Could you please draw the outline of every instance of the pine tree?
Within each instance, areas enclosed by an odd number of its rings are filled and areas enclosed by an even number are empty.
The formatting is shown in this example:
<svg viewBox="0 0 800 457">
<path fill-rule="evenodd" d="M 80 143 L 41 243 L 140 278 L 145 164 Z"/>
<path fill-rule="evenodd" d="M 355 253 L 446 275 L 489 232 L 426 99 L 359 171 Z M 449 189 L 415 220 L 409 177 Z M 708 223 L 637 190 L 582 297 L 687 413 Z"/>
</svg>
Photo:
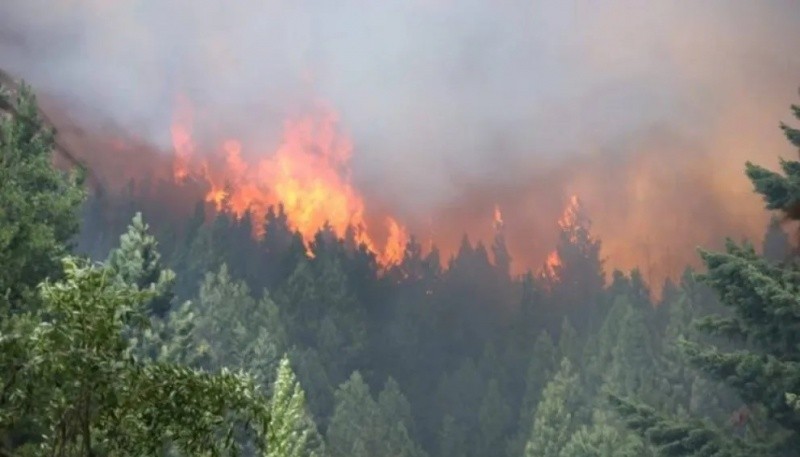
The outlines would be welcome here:
<svg viewBox="0 0 800 457">
<path fill-rule="evenodd" d="M 313 414 L 321 428 L 326 426 L 334 408 L 334 394 L 335 386 L 329 378 L 318 352 L 312 348 L 301 348 L 294 346 L 291 350 L 289 356 L 296 368 L 298 377 L 308 395 L 309 408 Z"/>
<path fill-rule="evenodd" d="M 605 282 L 605 274 L 600 256 L 601 242 L 591 235 L 591 222 L 580 200 L 573 196 L 568 207 L 559 222 L 559 238 L 556 250 L 559 262 L 548 269 L 545 280 L 551 293 L 552 307 L 565 310 L 573 326 L 582 331 L 590 326 Z"/>
<path fill-rule="evenodd" d="M 573 434 L 560 453 L 558 457 L 643 457 L 650 455 L 641 440 L 631 432 L 617 427 L 612 418 L 607 416 L 601 409 L 596 415 L 591 426 L 582 426 Z"/>
<path fill-rule="evenodd" d="M 503 222 L 498 220 L 499 221 L 495 221 L 495 233 L 491 248 L 494 261 L 494 266 L 498 273 L 499 277 L 503 284 L 507 283 L 510 278 L 510 273 L 511 257 L 506 244 L 505 231 Z"/>
<path fill-rule="evenodd" d="M 560 358 L 568 358 L 574 366 L 581 361 L 582 357 L 581 342 L 576 330 L 571 324 L 569 318 L 565 317 L 562 321 L 561 330 L 559 336 L 559 342 L 558 347 L 560 355 Z"/>
<path fill-rule="evenodd" d="M 457 422 L 456 419 L 449 415 L 445 415 L 438 436 L 437 457 L 463 457 L 468 455 L 466 432 Z"/>
<path fill-rule="evenodd" d="M 547 383 L 551 380 L 556 370 L 557 351 L 547 331 L 542 331 L 536 341 L 533 348 L 525 379 L 526 388 L 520 407 L 516 436 L 509 441 L 507 455 L 521 455 L 524 451 L 525 445 L 530 436 L 535 414 Z"/>
<path fill-rule="evenodd" d="M 644 310 L 637 307 L 629 306 L 621 322 L 616 345 L 612 351 L 612 363 L 608 369 L 609 377 L 607 381 L 609 385 L 615 391 L 645 399 L 652 402 L 657 400 L 661 391 L 658 384 L 659 374 L 656 362 L 657 356 L 650 339 L 650 332 L 646 325 Z"/>
<path fill-rule="evenodd" d="M 700 328 L 709 334 L 724 336 L 740 343 L 736 349 L 724 350 L 697 340 L 683 341 L 682 348 L 689 362 L 712 378 L 721 381 L 739 394 L 742 400 L 769 419 L 774 425 L 755 433 L 745 433 L 743 441 L 733 434 L 695 420 L 678 420 L 668 417 L 649 408 L 612 395 L 612 401 L 634 429 L 640 431 L 669 455 L 708 455 L 713 448 L 720 455 L 763 455 L 786 456 L 795 455 L 800 445 L 800 413 L 786 396 L 800 390 L 800 317 L 797 311 L 800 307 L 800 267 L 797 263 L 775 264 L 758 255 L 750 244 L 738 245 L 728 240 L 725 252 L 700 251 L 708 271 L 701 278 L 716 291 L 721 301 L 731 312 L 727 315 L 708 317 L 700 322 Z M 758 193 L 764 198 L 767 209 L 780 211 L 787 219 L 800 220 L 800 192 L 795 184 L 800 178 L 800 161 L 781 160 L 783 175 L 747 162 L 746 173 Z M 782 128 L 791 143 L 800 149 L 800 131 L 782 123 Z M 795 116 L 800 119 L 800 107 L 792 106 Z"/>
<path fill-rule="evenodd" d="M 478 428 L 478 413 L 482 397 L 485 390 L 484 381 L 471 358 L 465 358 L 461 363 L 458 369 L 449 375 L 445 373 L 440 380 L 436 396 L 436 400 L 440 409 L 450 415 L 469 432 Z"/>
<path fill-rule="evenodd" d="M 52 154 L 55 146 L 54 132 L 44 124 L 40 117 L 35 98 L 30 89 L 23 85 L 15 100 L 10 101 L 14 114 L 8 118 L 0 115 L 0 266 L 0 300 L 6 300 L 15 308 L 29 307 L 37 297 L 35 287 L 46 278 L 58 276 L 61 266 L 60 259 L 67 254 L 72 240 L 79 228 L 78 210 L 84 196 L 80 174 L 66 175 L 52 167 Z"/>
<path fill-rule="evenodd" d="M 525 447 L 525 457 L 558 457 L 578 425 L 574 417 L 579 408 L 579 400 L 580 388 L 578 376 L 574 371 L 571 362 L 566 358 L 561 361 L 559 370 L 545 388 L 542 399 L 536 411 L 530 437 Z"/>
<path fill-rule="evenodd" d="M 108 258 L 107 263 L 117 274 L 120 281 L 129 284 L 134 284 L 141 290 L 153 290 L 154 297 L 147 306 L 149 312 L 158 317 L 162 317 L 169 311 L 174 294 L 172 290 L 175 280 L 175 274 L 162 264 L 157 241 L 149 232 L 149 226 L 143 222 L 141 213 L 137 212 L 128 228 L 127 232 L 121 236 L 119 248 L 112 250 Z"/>
<path fill-rule="evenodd" d="M 411 410 L 411 406 L 401 390 L 399 385 L 393 378 L 389 377 L 386 382 L 383 389 L 379 394 L 377 403 L 383 417 L 401 423 L 409 433 L 413 434 L 415 428 Z"/>
<path fill-rule="evenodd" d="M 306 411 L 305 395 L 290 366 L 289 359 L 284 356 L 280 363 L 269 403 L 270 419 L 270 425 L 268 435 L 268 443 L 275 443 L 267 449 L 265 457 L 321 457 L 324 453 L 321 437 L 317 433 L 316 427 Z"/>
<path fill-rule="evenodd" d="M 349 379 L 338 388 L 335 394 L 336 404 L 326 435 L 330 453 L 334 457 L 349 457 L 354 454 L 358 454 L 357 449 L 362 446 L 367 455 L 376 455 L 378 445 L 380 412 L 370 393 L 368 385 L 364 382 L 360 373 L 354 372 Z"/>
<path fill-rule="evenodd" d="M 505 435 L 510 424 L 511 415 L 509 407 L 501 394 L 497 380 L 491 379 L 488 383 L 487 389 L 480 406 L 479 413 L 480 441 L 482 450 L 481 455 L 490 455 L 502 449 L 502 440 Z"/>
<path fill-rule="evenodd" d="M 253 298 L 247 285 L 242 281 L 233 280 L 228 271 L 224 263 L 216 273 L 208 273 L 200 288 L 199 295 L 194 301 L 179 308 L 170 317 L 166 330 L 167 335 L 185 335 L 181 341 L 171 341 L 165 351 L 190 357 L 179 362 L 210 369 L 225 367 L 243 369 L 253 374 L 261 384 L 266 384 L 273 378 L 279 359 L 279 353 L 286 344 L 285 335 L 277 307 L 267 294 L 260 301 Z"/>
</svg>

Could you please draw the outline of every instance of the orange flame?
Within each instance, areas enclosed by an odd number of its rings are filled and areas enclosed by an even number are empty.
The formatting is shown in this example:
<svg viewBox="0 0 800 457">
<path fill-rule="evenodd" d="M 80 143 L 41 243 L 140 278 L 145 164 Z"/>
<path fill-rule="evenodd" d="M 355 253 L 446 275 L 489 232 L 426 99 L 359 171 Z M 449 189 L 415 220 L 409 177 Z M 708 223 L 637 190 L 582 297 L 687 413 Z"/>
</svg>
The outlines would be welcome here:
<svg viewBox="0 0 800 457">
<path fill-rule="evenodd" d="M 569 200 L 567 205 L 558 221 L 559 228 L 564 232 L 571 232 L 574 227 L 581 223 L 580 219 L 581 203 L 577 195 L 572 195 Z M 540 273 L 543 276 L 547 278 L 552 282 L 557 282 L 559 279 L 558 269 L 562 266 L 563 262 L 557 250 L 553 250 L 548 256 Z M 570 234 L 571 238 L 575 234 Z"/>
<path fill-rule="evenodd" d="M 558 268 L 562 265 L 562 261 L 558 252 L 554 249 L 548 256 L 545 262 L 543 273 L 546 276 L 553 279 L 557 279 L 558 273 Z"/>
<path fill-rule="evenodd" d="M 500 230 L 504 225 L 504 223 L 501 211 L 499 207 L 500 206 L 496 204 L 494 208 L 494 219 L 493 223 L 494 227 L 496 230 Z"/>
<path fill-rule="evenodd" d="M 581 202 L 577 195 L 572 195 L 564 211 L 558 221 L 558 225 L 560 229 L 565 231 L 579 223 L 579 215 L 581 208 Z"/>
<path fill-rule="evenodd" d="M 180 182 L 186 179 L 189 174 L 189 163 L 194 151 L 194 147 L 191 135 L 192 115 L 191 110 L 185 99 L 179 97 L 178 102 L 178 107 L 175 114 L 175 118 L 171 127 L 171 134 L 174 153 L 173 168 L 173 174 L 176 181 Z"/>
<path fill-rule="evenodd" d="M 191 134 L 191 113 L 186 104 L 180 104 L 171 130 L 175 155 L 173 163 L 174 177 L 179 181 L 190 175 L 206 181 L 210 188 L 205 199 L 221 210 L 229 211 L 240 217 L 249 211 L 253 215 L 255 233 L 261 236 L 262 220 L 270 205 L 283 204 L 291 227 L 300 233 L 308 246 L 317 231 L 327 223 L 338 237 L 344 237 L 348 227 L 354 228 L 356 241 L 372 251 L 384 266 L 401 261 L 408 233 L 394 218 L 387 216 L 385 229 L 388 234 L 382 250 L 378 249 L 375 241 L 368 230 L 364 200 L 351 183 L 347 165 L 352 154 L 352 143 L 337 130 L 338 119 L 334 112 L 322 106 L 316 114 L 285 121 L 281 143 L 269 154 L 258 154 L 258 160 L 248 162 L 242 152 L 262 152 L 246 150 L 240 141 L 233 139 L 225 140 L 216 155 L 197 157 Z"/>
</svg>

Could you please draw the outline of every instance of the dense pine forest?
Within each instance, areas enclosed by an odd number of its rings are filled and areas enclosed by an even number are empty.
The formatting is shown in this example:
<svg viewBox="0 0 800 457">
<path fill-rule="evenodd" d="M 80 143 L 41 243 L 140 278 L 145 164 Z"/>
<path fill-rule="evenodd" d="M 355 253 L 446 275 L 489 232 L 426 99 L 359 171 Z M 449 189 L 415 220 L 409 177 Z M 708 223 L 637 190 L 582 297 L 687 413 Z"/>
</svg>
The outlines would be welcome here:
<svg viewBox="0 0 800 457">
<path fill-rule="evenodd" d="M 792 221 L 798 219 L 800 161 L 784 160 L 780 174 L 749 163 L 741 165 L 774 216 L 763 240 L 728 241 L 724 252 L 699 251 L 705 267 L 662 285 L 657 299 L 639 271 L 606 271 L 600 255 L 602 241 L 591 233 L 591 215 L 578 204 L 561 231 L 557 250 L 561 263 L 546 272 L 511 275 L 502 224 L 490 246 L 464 238 L 457 255 L 443 260 L 435 248 L 427 254 L 412 236 L 400 263 L 384 269 L 366 247 L 323 226 L 308 247 L 290 226 L 282 206 L 271 207 L 263 221 L 238 218 L 198 201 L 193 217 L 182 220 L 158 203 L 156 184 L 132 182 L 128 193 L 120 196 L 101 195 L 85 186 L 86 169 L 63 172 L 53 167 L 54 134 L 42 120 L 30 89 L 3 92 L 0 160 L 0 456 L 229 455 L 375 457 L 797 456 L 800 448 L 800 270 L 794 258 Z M 800 130 L 782 124 L 787 140 L 800 149 Z M 263 225 L 263 237 L 252 236 L 253 222 Z"/>
</svg>

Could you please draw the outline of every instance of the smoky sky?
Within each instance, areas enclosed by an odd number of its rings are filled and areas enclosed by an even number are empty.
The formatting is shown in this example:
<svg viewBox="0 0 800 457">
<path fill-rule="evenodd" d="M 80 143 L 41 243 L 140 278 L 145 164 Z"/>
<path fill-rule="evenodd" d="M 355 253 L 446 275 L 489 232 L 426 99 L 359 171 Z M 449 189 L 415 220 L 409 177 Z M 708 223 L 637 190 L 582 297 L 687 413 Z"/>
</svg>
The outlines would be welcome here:
<svg viewBox="0 0 800 457">
<path fill-rule="evenodd" d="M 800 5 L 793 1 L 707 0 L 702 2 L 644 1 L 398 0 L 5 0 L 0 4 L 0 66 L 28 80 L 39 89 L 72 102 L 87 117 L 108 119 L 166 148 L 176 94 L 184 94 L 196 105 L 201 130 L 249 139 L 274 138 L 284 118 L 321 99 L 335 108 L 355 147 L 352 165 L 355 184 L 370 198 L 423 227 L 433 211 L 450 222 L 440 230 L 456 232 L 476 219 L 486 217 L 495 202 L 525 219 L 511 241 L 531 251 L 535 225 L 526 218 L 539 212 L 555 217 L 567 193 L 580 192 L 590 210 L 594 205 L 598 229 L 611 236 L 616 223 L 641 242 L 646 231 L 658 232 L 660 218 L 683 220 L 673 236 L 684 236 L 691 249 L 718 232 L 753 235 L 752 224 L 745 220 L 760 208 L 740 174 L 746 159 L 774 162 L 779 155 L 793 154 L 781 139 L 778 122 L 787 119 L 800 85 Z M 647 233 L 647 238 L 665 242 L 669 234 Z"/>
</svg>

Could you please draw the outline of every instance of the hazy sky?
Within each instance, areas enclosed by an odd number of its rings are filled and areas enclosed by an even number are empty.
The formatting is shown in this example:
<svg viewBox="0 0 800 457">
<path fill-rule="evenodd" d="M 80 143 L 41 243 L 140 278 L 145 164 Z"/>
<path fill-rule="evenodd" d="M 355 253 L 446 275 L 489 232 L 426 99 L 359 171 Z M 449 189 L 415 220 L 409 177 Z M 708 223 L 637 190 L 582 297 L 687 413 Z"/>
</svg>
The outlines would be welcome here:
<svg viewBox="0 0 800 457">
<path fill-rule="evenodd" d="M 364 193 L 420 227 L 434 215 L 444 220 L 436 229 L 449 238 L 489 216 L 496 201 L 519 222 L 510 242 L 522 252 L 540 251 L 534 235 L 546 232 L 569 192 L 580 192 L 611 252 L 622 234 L 641 245 L 675 243 L 689 256 L 695 245 L 726 234 L 753 234 L 762 227 L 748 220 L 760 211 L 740 173 L 746 158 L 774 164 L 776 156 L 794 153 L 782 141 L 777 122 L 789 119 L 788 104 L 796 102 L 800 78 L 800 5 L 795 1 L 660 1 L 382 0 L 290 1 L 238 0 L 6 0 L 0 3 L 0 66 L 26 78 L 38 88 L 73 101 L 85 115 L 108 118 L 162 146 L 169 144 L 168 130 L 176 95 L 181 92 L 193 100 L 210 137 L 220 132 L 254 142 L 270 141 L 281 127 L 281 120 L 320 99 L 334 106 L 355 144 L 352 173 Z M 664 217 L 676 226 L 664 231 Z"/>
</svg>

